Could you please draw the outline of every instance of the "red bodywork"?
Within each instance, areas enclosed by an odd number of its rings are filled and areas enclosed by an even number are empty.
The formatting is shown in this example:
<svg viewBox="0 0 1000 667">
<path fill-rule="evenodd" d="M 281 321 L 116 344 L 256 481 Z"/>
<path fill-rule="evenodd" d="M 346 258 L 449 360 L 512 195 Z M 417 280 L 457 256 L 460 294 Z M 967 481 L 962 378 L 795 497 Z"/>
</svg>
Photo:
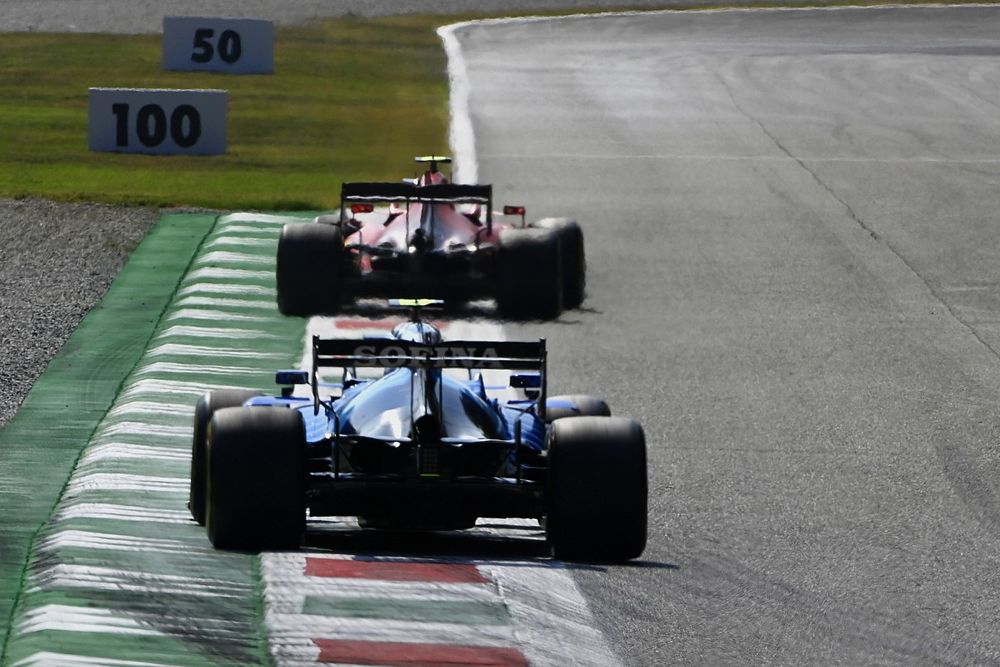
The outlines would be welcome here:
<svg viewBox="0 0 1000 667">
<path fill-rule="evenodd" d="M 501 234 L 511 225 L 493 222 L 491 185 L 453 185 L 434 167 L 414 182 L 345 184 L 341 195 L 345 256 L 344 289 L 355 296 L 379 296 L 389 293 L 399 296 L 469 299 L 494 295 L 496 280 L 495 261 Z"/>
<path fill-rule="evenodd" d="M 366 213 L 370 206 L 356 205 L 352 207 L 352 218 L 345 223 L 345 231 L 356 230 L 346 235 L 345 246 L 351 253 L 359 274 L 364 275 L 376 269 L 383 252 L 402 254 L 428 254 L 463 255 L 497 247 L 500 232 L 509 225 L 495 223 L 487 226 L 482 204 L 456 204 L 413 201 L 407 204 L 395 203 Z M 439 172 L 426 171 L 417 183 L 421 186 L 445 184 L 448 180 Z M 391 261 L 393 268 L 399 270 L 404 269 L 397 261 Z"/>
</svg>

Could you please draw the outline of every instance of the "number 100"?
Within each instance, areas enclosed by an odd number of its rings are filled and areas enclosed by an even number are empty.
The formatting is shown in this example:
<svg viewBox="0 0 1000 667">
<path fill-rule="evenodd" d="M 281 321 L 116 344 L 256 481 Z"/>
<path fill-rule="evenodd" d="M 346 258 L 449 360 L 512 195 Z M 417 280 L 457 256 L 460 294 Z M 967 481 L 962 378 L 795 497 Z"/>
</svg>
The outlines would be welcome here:
<svg viewBox="0 0 1000 667">
<path fill-rule="evenodd" d="M 202 131 L 200 114 L 196 108 L 187 104 L 178 105 L 171 113 L 168 121 L 166 112 L 158 104 L 147 104 L 139 108 L 136 114 L 136 135 L 140 143 L 147 147 L 156 147 L 163 143 L 168 134 L 174 143 L 181 147 L 186 148 L 193 146 L 199 139 Z M 129 144 L 129 117 L 130 105 L 126 103 L 116 103 L 111 106 L 116 119 L 116 146 L 126 148 Z"/>
</svg>

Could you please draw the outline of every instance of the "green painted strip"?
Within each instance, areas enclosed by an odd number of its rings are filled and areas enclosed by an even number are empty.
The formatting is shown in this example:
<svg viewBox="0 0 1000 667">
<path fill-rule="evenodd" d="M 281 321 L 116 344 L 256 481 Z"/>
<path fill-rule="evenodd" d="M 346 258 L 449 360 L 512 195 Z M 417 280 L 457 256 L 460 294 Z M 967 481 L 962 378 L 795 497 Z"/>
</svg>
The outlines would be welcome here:
<svg viewBox="0 0 1000 667">
<path fill-rule="evenodd" d="M 508 625 L 511 621 L 509 612 L 504 604 L 491 601 L 461 600 L 431 600 L 396 598 L 381 598 L 307 596 L 303 605 L 303 614 L 342 617 L 404 621 L 413 622 L 432 622 L 477 625 Z"/>
<path fill-rule="evenodd" d="M 48 522 L 24 537 L 24 545 L 31 544 L 30 589 L 20 595 L 0 664 L 10 666 L 44 651 L 102 659 L 131 659 L 177 665 L 269 665 L 263 622 L 258 556 L 213 551 L 202 529 L 190 521 L 186 510 L 188 465 L 176 458 L 189 452 L 191 419 L 197 396 L 214 386 L 266 389 L 274 383 L 273 370 L 298 363 L 306 321 L 281 317 L 273 306 L 274 292 L 274 245 L 233 246 L 231 239 L 246 235 L 276 239 L 281 224 L 208 218 L 185 248 L 154 245 L 152 234 L 135 253 L 133 263 L 142 251 L 179 268 L 166 281 L 156 264 L 122 273 L 112 291 L 134 291 L 143 298 L 163 287 L 164 298 L 155 303 L 141 298 L 134 309 L 150 308 L 149 322 L 121 374 L 108 388 L 110 395 L 85 430 L 68 435 L 75 447 L 44 509 Z M 77 349 L 91 351 L 90 339 L 113 338 L 126 320 L 112 317 L 97 325 Z M 187 225 L 189 216 L 167 216 L 155 230 Z M 42 431 L 39 421 L 25 423 L 24 431 Z M 67 485 L 68 470 L 79 456 L 79 465 Z M 254 308 L 239 307 L 240 301 L 254 303 Z M 52 508 L 61 489 L 62 500 Z"/>
<path fill-rule="evenodd" d="M 0 467 L 3 477 L 0 491 L 0 581 L 0 637 L 4 637 L 0 660 L 5 656 L 12 615 L 19 593 L 31 542 L 49 516 L 84 445 L 116 397 L 123 381 L 139 359 L 192 256 L 214 223 L 214 215 L 176 215 L 162 218 L 137 249 L 104 298 L 86 317 L 35 384 L 16 415 L 0 432 Z"/>
</svg>

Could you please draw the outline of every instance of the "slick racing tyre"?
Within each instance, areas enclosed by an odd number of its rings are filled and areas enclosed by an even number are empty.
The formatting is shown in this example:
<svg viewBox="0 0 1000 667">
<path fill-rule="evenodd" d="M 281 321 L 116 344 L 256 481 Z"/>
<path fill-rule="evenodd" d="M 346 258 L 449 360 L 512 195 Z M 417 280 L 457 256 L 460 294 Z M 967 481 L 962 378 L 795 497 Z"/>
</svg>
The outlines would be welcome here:
<svg viewBox="0 0 1000 667">
<path fill-rule="evenodd" d="M 277 298 L 279 310 L 283 315 L 304 316 L 335 313 L 340 302 L 344 248 L 343 238 L 339 227 L 325 222 L 291 223 L 284 225 L 278 244 L 276 268 Z"/>
<path fill-rule="evenodd" d="M 216 412 L 210 424 L 208 447 L 206 526 L 210 542 L 218 549 L 255 550 L 294 549 L 299 546 L 305 527 L 305 504 L 304 427 L 299 411 L 277 407 L 224 408 Z"/>
<path fill-rule="evenodd" d="M 611 416 L 610 408 L 603 399 L 587 395 L 559 395 L 548 397 L 546 401 L 545 419 L 549 422 L 569 417 L 580 416 Z"/>
<path fill-rule="evenodd" d="M 586 279 L 586 265 L 583 233 L 577 222 L 566 218 L 547 218 L 531 223 L 531 227 L 553 231 L 559 239 L 561 250 L 563 285 L 563 307 L 567 309 L 574 309 L 579 307 L 584 300 Z"/>
<path fill-rule="evenodd" d="M 217 390 L 205 394 L 199 400 L 195 409 L 191 459 L 190 488 L 188 507 L 193 519 L 200 525 L 205 526 L 206 468 L 206 446 L 208 425 L 214 413 L 220 409 L 240 406 L 252 397 L 262 395 L 260 392 L 243 390 Z"/>
<path fill-rule="evenodd" d="M 546 528 L 548 540 L 556 558 L 589 562 L 618 562 L 639 557 L 645 548 L 647 533 L 647 476 L 645 439 L 641 426 L 633 420 L 617 417 L 570 417 L 553 422 L 549 435 L 549 502 Z"/>
<path fill-rule="evenodd" d="M 560 244 L 556 233 L 548 230 L 507 228 L 501 233 L 497 262 L 497 306 L 502 315 L 511 319 L 550 319 L 558 317 L 562 310 L 563 291 Z"/>
</svg>

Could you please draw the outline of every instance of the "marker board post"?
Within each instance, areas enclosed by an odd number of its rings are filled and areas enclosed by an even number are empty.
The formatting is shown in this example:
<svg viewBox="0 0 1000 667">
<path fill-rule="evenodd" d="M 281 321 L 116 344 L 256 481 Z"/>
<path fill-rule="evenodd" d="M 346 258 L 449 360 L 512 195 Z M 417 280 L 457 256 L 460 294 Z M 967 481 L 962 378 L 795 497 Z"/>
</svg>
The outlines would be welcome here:
<svg viewBox="0 0 1000 667">
<path fill-rule="evenodd" d="M 216 155 L 225 153 L 227 146 L 227 126 L 228 92 L 224 90 L 89 88 L 88 133 L 89 146 L 92 151 L 156 154 Z"/>
<path fill-rule="evenodd" d="M 206 71 L 239 74 L 271 74 L 274 68 L 274 25 L 271 21 L 256 19 L 247 19 L 169 16 L 164 18 L 162 40 L 162 69 L 169 71 Z"/>
</svg>

